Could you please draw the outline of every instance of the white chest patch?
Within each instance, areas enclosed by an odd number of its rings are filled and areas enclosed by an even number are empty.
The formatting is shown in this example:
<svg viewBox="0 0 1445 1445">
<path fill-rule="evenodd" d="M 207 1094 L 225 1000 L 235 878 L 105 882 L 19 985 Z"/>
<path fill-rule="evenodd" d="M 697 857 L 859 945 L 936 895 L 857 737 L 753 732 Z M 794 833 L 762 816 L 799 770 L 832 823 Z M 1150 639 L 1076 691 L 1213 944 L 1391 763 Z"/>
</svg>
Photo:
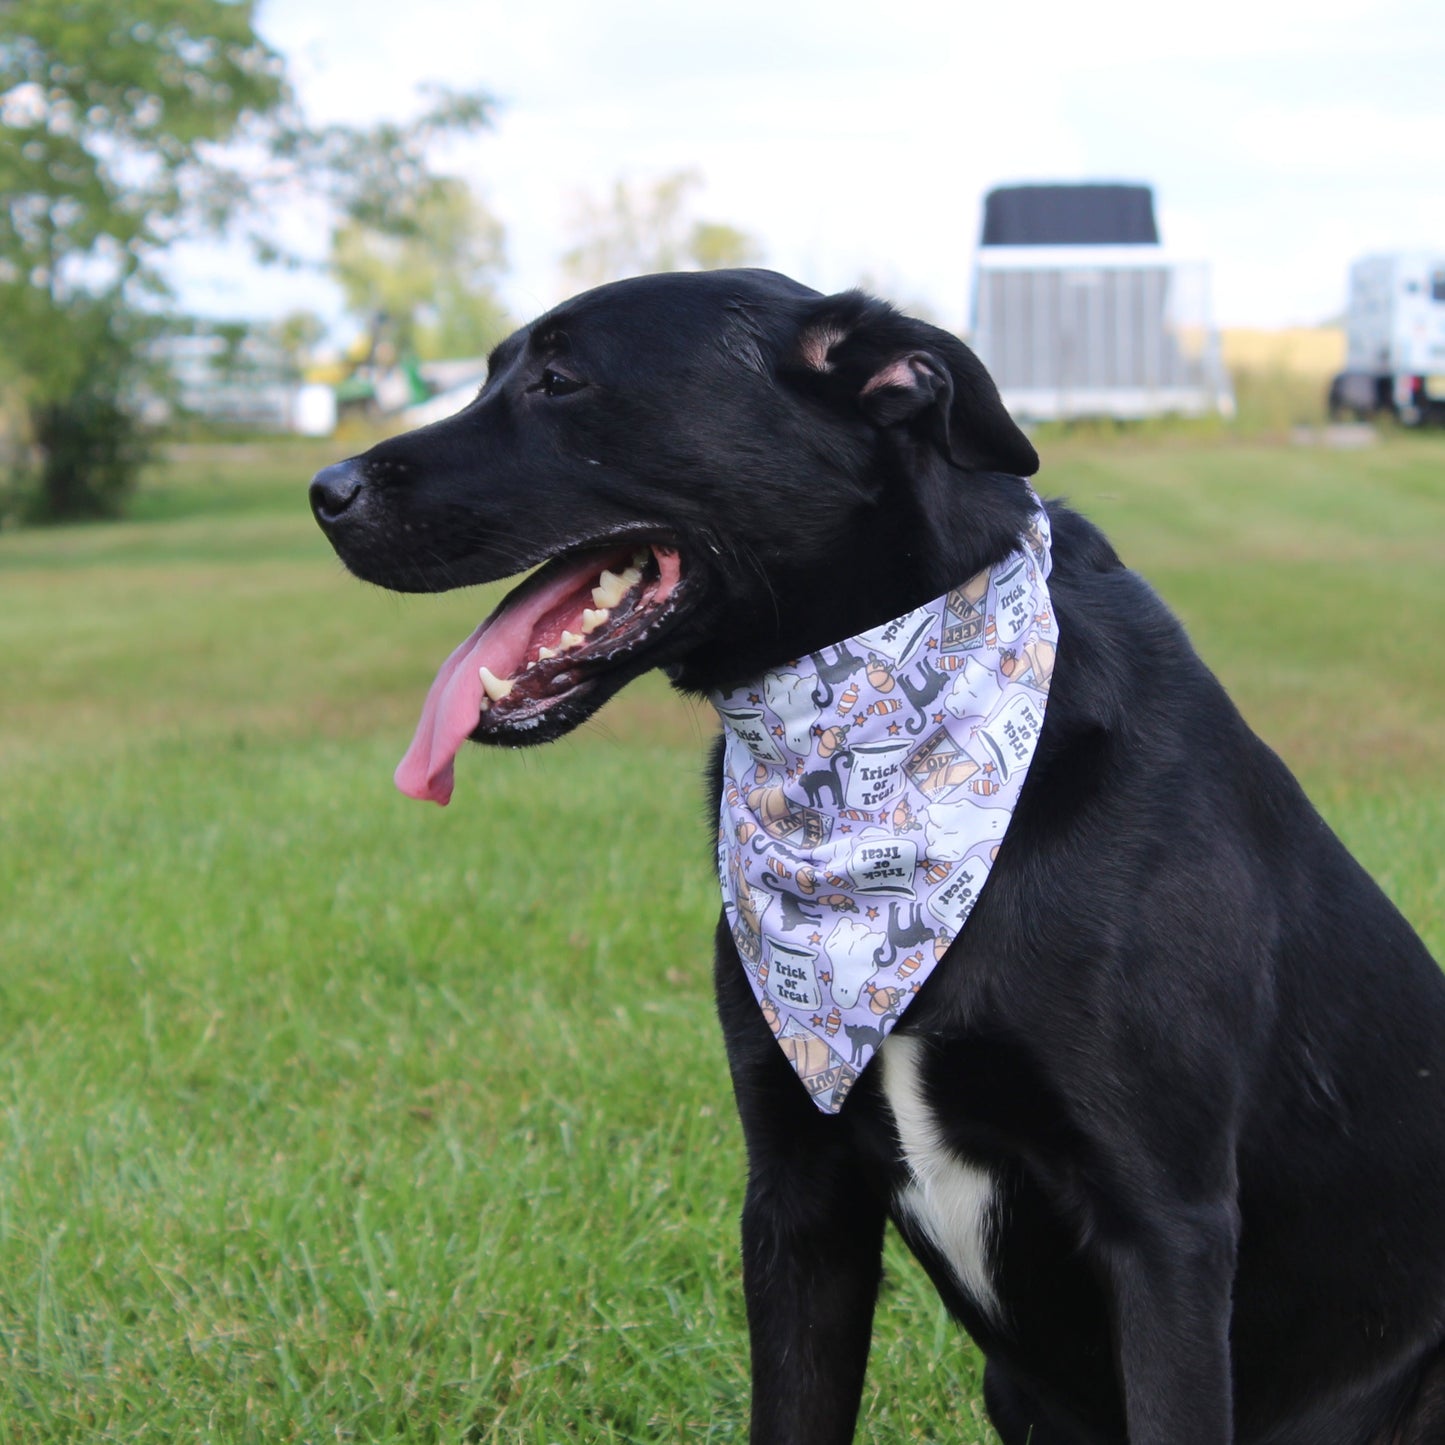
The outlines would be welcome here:
<svg viewBox="0 0 1445 1445">
<path fill-rule="evenodd" d="M 998 1322 L 1002 1312 L 989 1272 L 988 1253 L 998 1191 L 986 1170 L 962 1160 L 945 1144 L 941 1130 L 923 1095 L 920 1060 L 923 1044 L 908 1034 L 891 1034 L 881 1051 L 883 1091 L 895 1118 L 910 1178 L 897 1197 L 897 1208 L 919 1228 L 949 1264 L 959 1285 L 985 1315 Z"/>
</svg>

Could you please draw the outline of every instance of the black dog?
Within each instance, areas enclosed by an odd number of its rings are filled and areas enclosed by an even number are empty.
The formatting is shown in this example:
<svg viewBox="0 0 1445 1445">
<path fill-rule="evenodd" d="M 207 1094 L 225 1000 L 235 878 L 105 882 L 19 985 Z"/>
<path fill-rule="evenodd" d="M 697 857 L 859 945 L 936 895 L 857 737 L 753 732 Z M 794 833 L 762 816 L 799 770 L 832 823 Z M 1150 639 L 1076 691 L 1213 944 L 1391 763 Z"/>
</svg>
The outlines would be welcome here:
<svg viewBox="0 0 1445 1445">
<path fill-rule="evenodd" d="M 1005 843 L 968 923 L 836 1117 L 814 1108 L 752 997 L 728 927 L 717 930 L 717 998 L 750 1158 L 742 1253 L 753 1346 L 754 1442 L 842 1442 L 851 1438 L 868 1350 L 885 1218 L 891 1217 L 987 1358 L 986 1405 L 1007 1445 L 1427 1445 L 1445 1440 L 1445 979 L 1409 927 L 1328 830 L 1280 761 L 1252 735 L 1167 610 L 1086 520 L 1051 504 L 1059 646 L 1043 734 Z M 955 339 L 855 293 L 829 299 L 767 272 L 642 277 L 568 301 L 497 348 L 482 394 L 455 418 L 384 443 L 317 476 L 311 504 L 343 560 L 358 576 L 397 590 L 439 592 L 545 563 L 444 666 L 399 781 L 444 802 L 459 743 L 542 743 L 578 725 L 631 678 L 655 666 L 694 694 L 732 686 L 903 614 L 1014 552 L 1031 513 L 1024 481 L 1038 463 L 976 359 Z"/>
</svg>

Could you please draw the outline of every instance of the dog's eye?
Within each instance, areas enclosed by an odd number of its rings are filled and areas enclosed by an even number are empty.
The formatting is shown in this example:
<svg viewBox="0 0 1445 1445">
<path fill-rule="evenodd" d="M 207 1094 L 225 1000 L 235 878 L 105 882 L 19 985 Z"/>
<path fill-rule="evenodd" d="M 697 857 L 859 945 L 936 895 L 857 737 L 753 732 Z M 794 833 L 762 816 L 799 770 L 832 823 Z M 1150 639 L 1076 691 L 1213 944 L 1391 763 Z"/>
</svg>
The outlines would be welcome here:
<svg viewBox="0 0 1445 1445">
<path fill-rule="evenodd" d="M 571 394 L 583 388 L 584 383 L 549 368 L 543 370 L 540 380 L 528 390 L 538 391 L 549 398 L 557 398 Z"/>
</svg>

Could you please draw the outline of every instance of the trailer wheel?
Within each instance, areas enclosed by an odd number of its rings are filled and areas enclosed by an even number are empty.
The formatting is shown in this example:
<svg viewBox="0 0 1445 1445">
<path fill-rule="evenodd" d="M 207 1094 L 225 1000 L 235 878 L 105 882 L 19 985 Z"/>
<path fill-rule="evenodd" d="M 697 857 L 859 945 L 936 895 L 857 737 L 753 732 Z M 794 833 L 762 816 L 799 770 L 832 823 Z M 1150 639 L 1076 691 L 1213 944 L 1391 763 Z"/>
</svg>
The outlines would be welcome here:
<svg viewBox="0 0 1445 1445">
<path fill-rule="evenodd" d="M 1382 392 L 1376 378 L 1363 374 L 1346 372 L 1331 378 L 1327 400 L 1327 413 L 1332 421 L 1368 422 L 1382 409 L 1393 410 L 1388 390 Z"/>
</svg>

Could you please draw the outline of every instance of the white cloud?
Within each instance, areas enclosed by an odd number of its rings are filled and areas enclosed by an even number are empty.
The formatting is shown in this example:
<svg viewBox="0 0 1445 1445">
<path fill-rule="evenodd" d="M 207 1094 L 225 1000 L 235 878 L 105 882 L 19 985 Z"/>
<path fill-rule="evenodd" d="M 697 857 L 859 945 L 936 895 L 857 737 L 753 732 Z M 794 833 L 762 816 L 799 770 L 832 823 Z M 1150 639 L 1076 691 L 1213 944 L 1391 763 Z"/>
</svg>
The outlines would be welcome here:
<svg viewBox="0 0 1445 1445">
<path fill-rule="evenodd" d="M 1444 44 L 1421 0 L 1361 7 L 1352 0 L 1224 0 L 1207 10 L 1172 11 L 1153 2 L 1084 7 L 1055 0 L 1021 9 L 927 0 L 890 12 L 852 0 L 737 0 L 725 13 L 644 0 L 523 6 L 449 0 L 268 0 L 261 28 L 289 58 L 312 117 L 357 121 L 414 110 L 419 80 L 488 88 L 502 101 L 495 130 L 446 157 L 476 183 L 507 225 L 514 268 L 507 294 L 519 316 L 535 314 L 563 294 L 558 265 L 576 195 L 602 192 L 619 174 L 643 179 L 687 166 L 704 173 L 697 214 L 742 226 L 762 239 L 770 264 L 824 290 L 869 278 L 900 301 L 924 301 L 947 325 L 964 325 L 982 192 L 1003 181 L 1094 178 L 1142 179 L 1154 183 L 1169 248 L 1212 262 L 1217 316 L 1258 325 L 1310 319 L 1339 308 L 1349 261 L 1364 248 L 1445 243 L 1445 218 L 1428 163 L 1429 138 L 1445 132 Z M 239 294 L 258 298 L 270 283 L 250 279 Z"/>
</svg>

